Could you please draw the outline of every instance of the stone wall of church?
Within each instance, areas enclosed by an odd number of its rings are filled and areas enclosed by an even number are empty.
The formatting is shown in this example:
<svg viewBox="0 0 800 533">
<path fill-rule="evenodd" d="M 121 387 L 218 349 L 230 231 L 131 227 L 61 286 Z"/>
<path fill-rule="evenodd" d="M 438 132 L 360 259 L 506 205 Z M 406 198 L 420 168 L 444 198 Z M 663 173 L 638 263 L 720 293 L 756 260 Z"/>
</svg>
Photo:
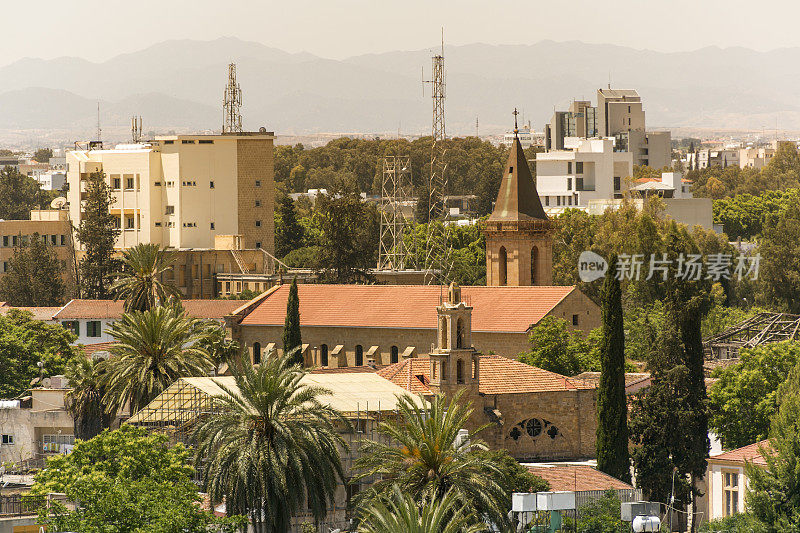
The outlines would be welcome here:
<svg viewBox="0 0 800 533">
<path fill-rule="evenodd" d="M 500 411 L 503 423 L 501 427 L 494 423 L 480 435 L 494 449 L 504 448 L 515 458 L 522 461 L 589 458 L 595 456 L 596 425 L 595 390 L 547 392 L 488 395 L 481 398 L 482 403 L 472 403 L 480 406 L 475 413 L 482 425 L 491 421 L 484 411 L 483 406 Z"/>
<path fill-rule="evenodd" d="M 302 342 L 309 345 L 308 356 L 315 366 L 321 366 L 319 354 L 322 344 L 327 344 L 329 352 L 328 367 L 345 366 L 355 366 L 356 346 L 361 345 L 365 354 L 364 361 L 366 365 L 367 353 L 372 346 L 378 346 L 375 356 L 376 363 L 382 365 L 391 364 L 391 348 L 396 345 L 401 356 L 409 345 L 415 347 L 414 356 L 429 353 L 436 340 L 436 329 L 386 328 L 352 328 L 305 326 L 301 329 Z M 578 324 L 574 329 L 587 332 L 601 325 L 600 308 L 581 292 L 576 290 L 571 293 L 554 308 L 550 314 L 564 319 L 571 325 L 573 321 L 573 315 L 577 315 Z M 514 333 L 472 331 L 472 338 L 475 348 L 482 353 L 491 353 L 512 358 L 529 349 L 528 333 L 524 332 Z M 282 343 L 283 326 L 259 326 L 249 325 L 239 327 L 233 337 L 252 351 L 253 344 L 259 342 L 263 351 L 269 343 L 275 343 L 276 349 L 280 350 Z M 338 360 L 330 354 L 337 345 L 343 345 L 343 354 Z"/>
</svg>

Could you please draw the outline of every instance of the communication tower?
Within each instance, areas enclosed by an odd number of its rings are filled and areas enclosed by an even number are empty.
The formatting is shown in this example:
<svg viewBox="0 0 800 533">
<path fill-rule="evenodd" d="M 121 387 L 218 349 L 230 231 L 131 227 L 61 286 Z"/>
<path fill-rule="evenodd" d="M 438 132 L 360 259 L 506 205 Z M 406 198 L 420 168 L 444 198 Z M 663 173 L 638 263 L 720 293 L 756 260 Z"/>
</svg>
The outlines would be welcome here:
<svg viewBox="0 0 800 533">
<path fill-rule="evenodd" d="M 222 133 L 237 133 L 242 132 L 242 119 L 241 114 L 242 96 L 242 92 L 236 78 L 236 64 L 231 62 L 228 66 L 228 82 L 224 93 L 223 106 L 223 120 Z"/>
<path fill-rule="evenodd" d="M 383 173 L 380 210 L 381 216 L 379 254 L 377 266 L 378 270 L 404 270 L 408 265 L 407 257 L 408 253 L 404 240 L 407 231 L 409 220 L 402 209 L 409 209 L 410 203 L 410 194 L 412 185 L 410 156 L 388 156 L 383 158 Z"/>
<path fill-rule="evenodd" d="M 428 188 L 428 224 L 426 233 L 424 269 L 438 274 L 427 278 L 432 282 L 435 281 L 444 284 L 448 282 L 451 269 L 450 258 L 450 251 L 447 241 L 448 226 L 445 222 L 446 214 L 445 198 L 447 187 L 447 183 L 444 142 L 446 138 L 445 121 L 445 106 L 446 86 L 444 66 L 444 47 L 442 34 L 441 53 L 432 56 L 432 66 L 431 79 L 422 82 L 430 84 L 433 104 L 432 121 L 432 139 L 430 173 Z M 442 224 L 434 223 L 441 220 Z"/>
<path fill-rule="evenodd" d="M 132 143 L 136 144 L 140 143 L 142 139 L 142 116 L 132 116 L 131 119 L 131 131 Z"/>
</svg>

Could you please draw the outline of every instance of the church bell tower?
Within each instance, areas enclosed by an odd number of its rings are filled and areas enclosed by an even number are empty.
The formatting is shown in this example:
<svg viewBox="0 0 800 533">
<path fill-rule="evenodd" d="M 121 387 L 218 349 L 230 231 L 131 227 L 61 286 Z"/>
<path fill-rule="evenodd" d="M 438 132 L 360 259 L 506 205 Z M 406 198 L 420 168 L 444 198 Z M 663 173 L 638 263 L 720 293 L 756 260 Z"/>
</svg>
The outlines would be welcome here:
<svg viewBox="0 0 800 533">
<path fill-rule="evenodd" d="M 472 307 L 463 302 L 460 286 L 452 282 L 448 289 L 446 301 L 441 302 L 437 309 L 438 324 L 437 329 L 437 347 L 429 354 L 430 362 L 430 387 L 433 392 L 451 394 L 462 389 L 470 389 L 472 393 L 477 394 L 479 382 L 479 354 L 472 345 L 471 332 Z"/>
<path fill-rule="evenodd" d="M 506 165 L 494 209 L 487 221 L 485 230 L 486 244 L 487 286 L 513 286 L 552 285 L 552 225 L 541 204 L 531 172 L 518 136 L 515 111 L 515 136 Z"/>
</svg>

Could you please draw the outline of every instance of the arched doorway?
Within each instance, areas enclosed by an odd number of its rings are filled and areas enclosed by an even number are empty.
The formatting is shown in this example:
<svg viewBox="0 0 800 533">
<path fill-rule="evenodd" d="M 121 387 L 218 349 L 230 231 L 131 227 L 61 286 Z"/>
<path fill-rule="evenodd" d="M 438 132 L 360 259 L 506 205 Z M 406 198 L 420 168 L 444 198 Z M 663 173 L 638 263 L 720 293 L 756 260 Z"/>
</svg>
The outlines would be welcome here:
<svg viewBox="0 0 800 533">
<path fill-rule="evenodd" d="M 253 344 L 253 364 L 260 364 L 262 352 L 260 343 L 257 342 Z"/>
<path fill-rule="evenodd" d="M 355 366 L 363 366 L 363 349 L 362 345 L 356 345 L 355 350 Z"/>
<path fill-rule="evenodd" d="M 320 364 L 323 368 L 328 366 L 328 345 L 323 343 L 320 347 Z"/>
</svg>

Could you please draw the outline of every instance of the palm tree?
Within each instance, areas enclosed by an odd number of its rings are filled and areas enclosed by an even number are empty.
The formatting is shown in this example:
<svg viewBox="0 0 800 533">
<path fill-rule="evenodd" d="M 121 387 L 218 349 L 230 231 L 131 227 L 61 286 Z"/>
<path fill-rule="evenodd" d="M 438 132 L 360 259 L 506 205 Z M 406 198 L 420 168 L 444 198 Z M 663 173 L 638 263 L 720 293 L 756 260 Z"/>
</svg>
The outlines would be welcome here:
<svg viewBox="0 0 800 533">
<path fill-rule="evenodd" d="M 336 428 L 337 422 L 349 425 L 340 412 L 321 402 L 320 397 L 331 393 L 325 389 L 300 383 L 307 371 L 297 365 L 290 365 L 287 358 L 271 355 L 255 368 L 244 358 L 233 369 L 236 391 L 219 384 L 226 394 L 218 398 L 217 408 L 196 426 L 192 436 L 197 450 L 198 470 L 202 472 L 206 490 L 214 501 L 225 500 L 228 513 L 248 515 L 256 532 L 282 533 L 288 531 L 292 517 L 305 503 L 318 522 L 324 518 L 328 506 L 333 504 L 337 484 L 345 479 L 339 452 L 348 448 Z"/>
<path fill-rule="evenodd" d="M 362 510 L 362 521 L 357 531 L 364 533 L 475 533 L 487 530 L 486 525 L 473 518 L 460 504 L 456 493 L 451 488 L 440 500 L 430 501 L 419 506 L 410 495 L 403 493 L 398 486 L 394 484 L 390 497 L 373 501 L 371 505 Z"/>
<path fill-rule="evenodd" d="M 462 440 L 458 431 L 466 426 L 472 411 L 469 405 L 460 405 L 460 391 L 449 402 L 443 394 L 435 396 L 427 409 L 423 402 L 406 395 L 399 397 L 397 419 L 380 423 L 377 430 L 385 439 L 364 442 L 361 449 L 362 455 L 356 462 L 356 467 L 361 469 L 360 479 L 373 477 L 378 480 L 367 490 L 358 495 L 361 506 L 390 492 L 394 483 L 419 503 L 440 500 L 451 490 L 460 504 L 476 516 L 485 516 L 502 528 L 509 525 L 507 514 L 510 504 L 510 495 L 503 489 L 505 474 L 501 466 L 490 460 L 490 455 L 483 453 L 487 446 L 475 437 L 484 427 L 469 433 L 467 438 Z"/>
<path fill-rule="evenodd" d="M 113 411 L 109 410 L 103 400 L 104 391 L 99 382 L 101 369 L 97 363 L 81 354 L 68 361 L 65 370 L 65 376 L 73 388 L 65 394 L 65 401 L 67 410 L 74 419 L 74 432 L 76 437 L 85 440 L 90 439 L 109 427 L 114 418 Z"/>
<path fill-rule="evenodd" d="M 102 368 L 105 372 L 100 382 L 106 389 L 104 399 L 115 412 L 129 401 L 132 413 L 141 409 L 166 388 L 179 378 L 184 377 L 208 375 L 213 367 L 209 354 L 202 346 L 207 334 L 204 330 L 195 326 L 196 320 L 186 316 L 185 311 L 179 307 L 170 305 L 165 307 L 159 306 L 144 312 L 135 312 L 123 314 L 122 318 L 109 327 L 108 331 L 115 341 L 110 350 L 112 357 L 103 363 Z"/>
<path fill-rule="evenodd" d="M 171 264 L 174 260 L 174 255 L 156 244 L 139 244 L 123 252 L 123 269 L 116 274 L 116 279 L 111 288 L 118 298 L 125 298 L 125 303 L 124 307 L 126 312 L 137 311 L 145 311 L 157 305 L 162 304 L 171 298 L 179 298 L 180 294 L 178 290 L 174 285 L 161 283 L 159 279 L 163 272 L 171 268 Z"/>
</svg>

